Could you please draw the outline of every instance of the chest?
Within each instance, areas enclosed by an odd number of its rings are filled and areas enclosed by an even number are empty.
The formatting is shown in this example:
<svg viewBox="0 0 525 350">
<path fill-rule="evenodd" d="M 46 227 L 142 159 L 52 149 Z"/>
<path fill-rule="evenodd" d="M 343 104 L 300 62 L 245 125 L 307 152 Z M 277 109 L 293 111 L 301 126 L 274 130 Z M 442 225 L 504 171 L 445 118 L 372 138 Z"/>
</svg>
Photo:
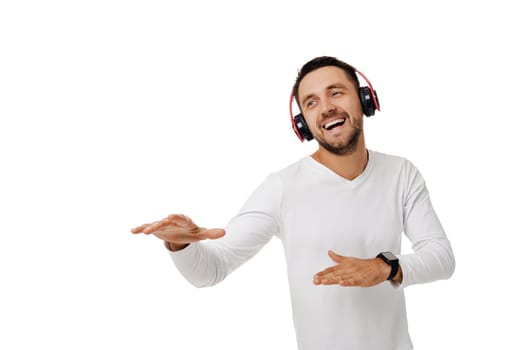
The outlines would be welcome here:
<svg viewBox="0 0 525 350">
<path fill-rule="evenodd" d="M 400 196 L 396 188 L 368 188 L 364 186 L 357 188 L 338 186 L 313 186 L 290 194 L 283 202 L 282 219 L 282 237 L 286 252 L 295 256 L 312 257 L 320 254 L 324 257 L 329 248 L 342 255 L 366 258 L 374 256 L 379 252 L 385 250 L 397 250 L 401 240 L 402 226 L 402 209 Z"/>
</svg>

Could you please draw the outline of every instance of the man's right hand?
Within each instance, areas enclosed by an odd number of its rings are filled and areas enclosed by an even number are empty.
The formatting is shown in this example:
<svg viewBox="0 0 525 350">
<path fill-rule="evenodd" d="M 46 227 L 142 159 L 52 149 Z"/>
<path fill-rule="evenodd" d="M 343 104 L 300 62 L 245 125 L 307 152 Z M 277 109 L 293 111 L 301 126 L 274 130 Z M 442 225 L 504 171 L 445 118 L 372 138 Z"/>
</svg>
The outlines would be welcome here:
<svg viewBox="0 0 525 350">
<path fill-rule="evenodd" d="M 225 236 L 225 230 L 217 228 L 213 229 L 208 229 L 199 227 L 187 216 L 180 214 L 173 214 L 161 220 L 142 225 L 132 229 L 131 232 L 135 234 L 143 233 L 147 235 L 151 234 L 168 243 L 170 250 L 175 251 L 183 249 L 191 243 L 207 239 L 216 239 Z"/>
</svg>

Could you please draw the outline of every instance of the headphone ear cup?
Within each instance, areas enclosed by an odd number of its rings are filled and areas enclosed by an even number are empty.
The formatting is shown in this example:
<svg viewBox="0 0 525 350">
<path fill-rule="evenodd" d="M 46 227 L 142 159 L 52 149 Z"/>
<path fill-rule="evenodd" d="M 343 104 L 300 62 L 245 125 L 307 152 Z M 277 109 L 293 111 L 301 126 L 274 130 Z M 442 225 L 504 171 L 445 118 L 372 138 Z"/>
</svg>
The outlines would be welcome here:
<svg viewBox="0 0 525 350">
<path fill-rule="evenodd" d="M 375 113 L 376 107 L 369 87 L 360 87 L 359 90 L 359 95 L 361 104 L 363 111 L 364 114 L 368 117 L 373 116 Z M 374 96 L 375 94 L 377 100 L 377 95 L 374 90 Z"/>
<path fill-rule="evenodd" d="M 295 130 L 298 132 L 298 136 L 302 141 L 302 139 L 306 139 L 308 141 L 312 140 L 313 136 L 311 132 L 308 127 L 303 115 L 300 113 L 294 117 Z"/>
</svg>

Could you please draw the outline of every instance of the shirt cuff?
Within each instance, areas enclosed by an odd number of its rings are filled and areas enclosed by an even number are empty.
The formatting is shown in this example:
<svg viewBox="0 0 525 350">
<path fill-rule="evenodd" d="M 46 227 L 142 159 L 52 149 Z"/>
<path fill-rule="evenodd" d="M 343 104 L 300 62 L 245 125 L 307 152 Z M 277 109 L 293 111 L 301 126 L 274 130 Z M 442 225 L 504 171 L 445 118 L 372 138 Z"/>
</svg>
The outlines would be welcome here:
<svg viewBox="0 0 525 350">
<path fill-rule="evenodd" d="M 177 253 L 187 249 L 191 244 L 189 244 L 185 247 L 179 250 L 175 251 L 170 248 L 169 242 L 165 241 L 164 240 L 164 245 L 167 250 L 172 253 Z"/>
</svg>

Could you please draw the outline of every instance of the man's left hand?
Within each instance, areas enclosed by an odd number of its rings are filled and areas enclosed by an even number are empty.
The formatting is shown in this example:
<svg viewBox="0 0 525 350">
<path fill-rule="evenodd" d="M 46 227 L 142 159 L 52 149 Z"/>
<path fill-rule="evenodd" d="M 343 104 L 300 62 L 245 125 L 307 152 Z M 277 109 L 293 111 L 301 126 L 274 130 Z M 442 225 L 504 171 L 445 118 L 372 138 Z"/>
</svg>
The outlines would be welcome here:
<svg viewBox="0 0 525 350">
<path fill-rule="evenodd" d="M 341 256 L 330 250 L 328 254 L 337 264 L 318 273 L 314 276 L 313 283 L 317 285 L 332 285 L 370 287 L 386 281 L 390 273 L 390 266 L 384 262 L 380 258 L 366 259 L 360 259 L 352 257 Z"/>
</svg>

